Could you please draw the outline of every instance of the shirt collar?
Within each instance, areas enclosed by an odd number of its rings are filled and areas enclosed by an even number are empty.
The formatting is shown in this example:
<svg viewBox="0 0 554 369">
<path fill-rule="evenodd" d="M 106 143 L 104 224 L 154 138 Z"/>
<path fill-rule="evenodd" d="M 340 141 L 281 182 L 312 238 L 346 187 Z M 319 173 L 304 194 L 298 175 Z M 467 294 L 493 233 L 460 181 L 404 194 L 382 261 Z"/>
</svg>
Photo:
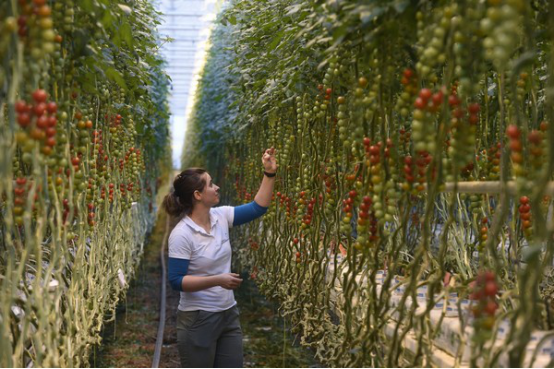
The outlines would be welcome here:
<svg viewBox="0 0 554 369">
<path fill-rule="evenodd" d="M 207 234 L 206 230 L 197 224 L 187 215 L 185 216 L 184 220 L 185 224 L 186 224 L 194 230 L 202 234 L 209 236 L 213 236 L 213 230 L 215 226 L 218 222 L 218 217 L 217 217 L 213 214 L 211 210 L 210 211 L 210 216 L 211 228 L 212 232 Z"/>
</svg>

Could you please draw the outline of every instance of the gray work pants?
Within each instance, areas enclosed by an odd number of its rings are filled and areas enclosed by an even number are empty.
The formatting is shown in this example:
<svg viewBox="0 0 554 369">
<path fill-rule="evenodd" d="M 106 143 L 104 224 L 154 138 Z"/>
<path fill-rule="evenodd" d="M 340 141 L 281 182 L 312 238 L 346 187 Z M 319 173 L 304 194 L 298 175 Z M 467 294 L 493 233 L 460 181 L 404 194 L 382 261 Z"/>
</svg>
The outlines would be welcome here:
<svg viewBox="0 0 554 369">
<path fill-rule="evenodd" d="M 177 326 L 178 347 L 182 366 L 186 368 L 194 367 L 239 368 L 243 366 L 243 357 L 242 334 L 239 319 L 239 313 L 237 305 L 227 310 L 220 312 L 210 312 L 201 310 L 193 311 L 178 311 Z"/>
</svg>

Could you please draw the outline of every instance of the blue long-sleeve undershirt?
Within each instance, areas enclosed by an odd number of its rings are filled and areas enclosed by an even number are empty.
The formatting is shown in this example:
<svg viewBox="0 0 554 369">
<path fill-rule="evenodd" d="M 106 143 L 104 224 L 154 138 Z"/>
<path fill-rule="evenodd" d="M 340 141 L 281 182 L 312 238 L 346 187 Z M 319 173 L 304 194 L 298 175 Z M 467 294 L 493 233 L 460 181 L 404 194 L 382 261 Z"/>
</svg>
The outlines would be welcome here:
<svg viewBox="0 0 554 369">
<path fill-rule="evenodd" d="M 169 257 L 168 268 L 168 277 L 171 287 L 175 290 L 182 291 L 182 281 L 184 277 L 187 274 L 190 261 L 189 259 L 182 259 Z M 267 212 L 267 208 L 261 206 L 254 201 L 250 203 L 238 206 L 234 208 L 234 213 L 233 226 L 241 225 L 249 222 L 261 216 Z"/>
<path fill-rule="evenodd" d="M 168 276 L 169 282 L 173 290 L 182 291 L 182 281 L 185 275 L 187 274 L 190 261 L 189 259 L 182 259 L 169 257 L 168 264 Z"/>
<path fill-rule="evenodd" d="M 250 203 L 238 206 L 234 208 L 234 215 L 233 226 L 238 226 L 249 222 L 263 215 L 267 212 L 267 208 L 261 206 L 254 201 L 250 202 Z"/>
</svg>

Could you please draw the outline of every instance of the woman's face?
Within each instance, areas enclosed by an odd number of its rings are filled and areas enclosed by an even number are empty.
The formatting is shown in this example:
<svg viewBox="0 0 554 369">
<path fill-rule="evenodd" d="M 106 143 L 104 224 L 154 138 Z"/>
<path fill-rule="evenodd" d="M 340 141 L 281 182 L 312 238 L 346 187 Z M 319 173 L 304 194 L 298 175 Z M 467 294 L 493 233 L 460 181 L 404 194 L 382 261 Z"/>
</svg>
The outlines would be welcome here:
<svg viewBox="0 0 554 369">
<path fill-rule="evenodd" d="M 213 181 L 209 173 L 204 173 L 203 175 L 206 181 L 206 185 L 200 194 L 201 196 L 200 202 L 205 203 L 203 204 L 209 207 L 214 206 L 218 204 L 220 200 L 219 195 L 219 187 L 213 183 Z"/>
</svg>

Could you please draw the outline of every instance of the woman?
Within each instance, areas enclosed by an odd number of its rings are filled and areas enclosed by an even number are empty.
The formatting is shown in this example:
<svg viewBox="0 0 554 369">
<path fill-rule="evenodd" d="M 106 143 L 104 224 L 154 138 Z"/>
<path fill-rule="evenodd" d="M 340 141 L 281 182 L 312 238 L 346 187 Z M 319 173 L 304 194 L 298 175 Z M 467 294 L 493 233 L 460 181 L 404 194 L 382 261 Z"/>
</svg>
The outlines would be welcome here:
<svg viewBox="0 0 554 369">
<path fill-rule="evenodd" d="M 271 203 L 277 165 L 275 158 L 275 150 L 272 148 L 265 151 L 262 157 L 264 175 L 261 185 L 252 203 L 235 207 L 227 206 L 215 207 L 219 202 L 219 187 L 213 183 L 211 176 L 204 169 L 194 168 L 185 170 L 176 177 L 173 184 L 174 191 L 164 198 L 164 206 L 169 215 L 183 217 L 171 233 L 169 239 L 169 278 L 171 286 L 175 289 L 181 291 L 177 324 L 179 353 L 183 367 L 243 367 L 242 333 L 239 320 L 239 314 L 234 297 L 233 290 L 239 287 L 242 281 L 239 275 L 231 272 L 231 248 L 229 240 L 229 228 L 246 223 L 264 214 Z"/>
</svg>

